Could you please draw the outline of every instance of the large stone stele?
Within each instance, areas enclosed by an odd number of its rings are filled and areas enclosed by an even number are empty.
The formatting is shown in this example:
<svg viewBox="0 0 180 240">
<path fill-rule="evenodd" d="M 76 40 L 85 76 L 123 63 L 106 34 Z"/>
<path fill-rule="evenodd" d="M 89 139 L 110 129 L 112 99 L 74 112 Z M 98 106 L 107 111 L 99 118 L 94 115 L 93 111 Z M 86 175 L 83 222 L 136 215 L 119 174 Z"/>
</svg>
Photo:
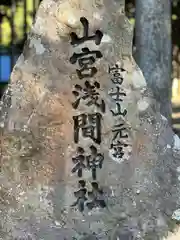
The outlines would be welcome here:
<svg viewBox="0 0 180 240">
<path fill-rule="evenodd" d="M 180 202 L 178 172 L 180 163 L 179 152 L 180 142 L 178 137 L 173 133 L 166 120 L 159 112 L 159 106 L 148 89 L 142 73 L 135 63 L 131 53 L 132 43 L 132 28 L 124 14 L 124 5 L 123 0 L 44 0 L 39 9 L 22 54 L 19 58 L 11 76 L 11 82 L 2 99 L 0 120 L 1 132 L 1 155 L 0 194 L 1 226 L 0 235 L 2 240 L 23 239 L 65 240 L 80 239 L 125 240 L 129 239 L 158 240 L 166 236 L 174 223 L 171 217 L 177 218 L 178 210 Z"/>
</svg>

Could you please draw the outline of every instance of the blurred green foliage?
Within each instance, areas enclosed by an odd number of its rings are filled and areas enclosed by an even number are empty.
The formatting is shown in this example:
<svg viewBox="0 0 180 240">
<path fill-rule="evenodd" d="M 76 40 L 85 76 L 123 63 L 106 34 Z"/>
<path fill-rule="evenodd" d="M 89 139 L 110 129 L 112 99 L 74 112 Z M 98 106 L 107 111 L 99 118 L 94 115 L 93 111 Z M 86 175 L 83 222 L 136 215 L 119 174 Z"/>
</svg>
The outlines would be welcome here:
<svg viewBox="0 0 180 240">
<path fill-rule="evenodd" d="M 0 42 L 0 47 L 7 47 L 11 46 L 11 30 L 12 8 L 12 2 L 15 2 L 16 6 L 14 16 L 14 25 L 15 25 L 13 42 L 15 43 L 17 49 L 21 51 L 24 44 L 25 39 L 24 28 L 24 2 L 26 1 L 26 8 L 27 6 L 26 12 L 27 32 L 29 31 L 32 23 L 34 14 L 41 0 L 4 0 L 0 0 L 0 20 L 2 32 Z M 172 4 L 172 32 L 173 54 L 173 69 L 174 77 L 180 77 L 180 0 L 171 0 Z M 130 19 L 131 24 L 135 26 L 135 0 L 125 0 L 126 4 L 125 6 L 126 16 Z M 133 40 L 134 46 L 136 41 Z M 36 4 L 36 8 L 32 5 Z"/>
<path fill-rule="evenodd" d="M 14 41 L 17 42 L 22 40 L 24 35 L 23 31 L 24 25 L 24 1 L 26 1 L 27 9 L 26 8 L 27 16 L 27 31 L 29 31 L 31 25 L 33 20 L 32 20 L 34 8 L 33 6 L 33 2 L 36 2 L 37 7 L 40 1 L 41 0 L 14 0 L 16 4 L 16 8 L 14 16 L 15 33 L 15 37 Z M 7 46 L 12 43 L 11 42 L 11 27 L 10 23 L 12 14 L 12 0 L 0 0 L 0 13 L 6 14 L 5 15 L 2 19 L 1 25 L 2 31 L 2 37 L 0 45 Z M 178 45 L 179 47 L 180 45 L 180 0 L 172 0 L 172 33 L 173 43 Z M 135 0 L 126 0 L 126 14 L 133 26 L 134 24 L 135 26 Z M 0 16 L 0 20 L 1 22 L 1 18 Z"/>
<path fill-rule="evenodd" d="M 13 41 L 15 44 L 18 43 L 23 40 L 24 36 L 24 23 L 25 25 L 24 18 L 25 14 L 24 13 L 25 10 L 24 5 L 24 0 L 20 0 L 18 1 L 16 0 L 15 3 L 14 13 L 13 13 L 12 2 L 13 1 L 9 1 L 9 6 L 6 1 L 6 5 L 1 3 L 0 2 L 1 24 L 1 33 L 2 31 L 1 38 L 1 46 L 8 47 L 11 43 L 11 23 L 13 14 L 15 14 L 14 15 L 13 20 L 14 18 L 14 37 Z M 33 0 L 26 0 L 26 16 L 27 28 L 27 32 L 29 31 L 32 24 L 33 18 L 33 11 L 35 10 L 33 4 Z"/>
</svg>

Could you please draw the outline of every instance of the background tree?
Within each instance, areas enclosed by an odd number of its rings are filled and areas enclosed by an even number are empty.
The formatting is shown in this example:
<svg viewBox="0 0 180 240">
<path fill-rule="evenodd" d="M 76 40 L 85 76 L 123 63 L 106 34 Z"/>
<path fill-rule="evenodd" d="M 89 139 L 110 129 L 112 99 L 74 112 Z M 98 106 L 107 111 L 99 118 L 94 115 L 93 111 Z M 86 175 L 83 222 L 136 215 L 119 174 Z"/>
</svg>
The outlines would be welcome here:
<svg viewBox="0 0 180 240">
<path fill-rule="evenodd" d="M 172 63 L 171 56 L 172 52 L 171 43 L 171 0 L 165 0 L 163 1 L 159 0 L 135 0 L 136 8 L 135 39 L 136 51 L 135 58 L 143 73 L 149 86 L 153 91 L 155 98 L 159 101 L 160 105 L 160 110 L 163 115 L 170 121 L 172 112 L 171 103 L 171 69 Z"/>
</svg>

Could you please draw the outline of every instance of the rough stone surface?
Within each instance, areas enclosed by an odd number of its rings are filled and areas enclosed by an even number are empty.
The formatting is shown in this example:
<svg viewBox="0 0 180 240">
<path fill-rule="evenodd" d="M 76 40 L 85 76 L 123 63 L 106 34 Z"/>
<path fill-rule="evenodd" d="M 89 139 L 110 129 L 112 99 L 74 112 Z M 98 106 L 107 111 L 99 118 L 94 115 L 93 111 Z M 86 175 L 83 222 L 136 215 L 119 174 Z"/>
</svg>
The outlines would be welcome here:
<svg viewBox="0 0 180 240">
<path fill-rule="evenodd" d="M 132 57 L 131 47 L 132 43 L 132 28 L 128 21 L 123 14 L 125 5 L 122 1 L 96 0 L 44 0 L 39 8 L 36 19 L 25 45 L 24 50 L 12 72 L 11 82 L 0 103 L 1 110 L 0 119 L 1 168 L 0 177 L 0 208 L 1 214 L 0 237 L 4 240 L 15 239 L 90 240 L 123 240 L 128 239 L 158 240 L 166 236 L 174 223 L 172 216 L 179 207 L 179 177 L 180 157 L 179 138 L 175 135 L 169 126 L 167 120 L 160 113 L 158 104 L 147 87 L 141 71 L 137 66 Z M 102 167 L 97 169 L 97 182 L 104 192 L 97 191 L 93 194 L 88 193 L 92 200 L 95 195 L 101 206 L 88 211 L 87 206 L 82 213 L 72 206 L 76 199 L 73 193 L 78 190 L 78 181 L 77 172 L 71 173 L 74 166 L 72 159 L 76 156 L 78 146 L 84 149 L 86 155 L 90 156 L 91 149 L 96 157 L 95 148 L 89 148 L 93 145 L 104 157 Z M 69 60 L 75 52 L 80 53 L 82 49 L 87 47 L 91 50 L 101 51 L 102 56 L 92 64 L 98 69 L 94 77 L 79 79 L 76 71 L 79 67 L 78 63 L 72 64 Z M 89 120 L 89 128 L 82 121 L 83 129 L 79 131 L 79 143 L 74 142 L 74 125 L 73 117 L 82 114 L 97 114 L 101 114 L 101 141 L 94 141 L 94 137 L 86 137 L 95 129 L 91 126 L 97 122 Z M 104 33 L 100 44 L 96 45 L 93 39 L 76 46 L 71 45 L 70 33 L 75 32 L 79 36 L 84 35 L 80 20 L 84 16 L 89 22 L 89 34 L 93 35 L 97 29 Z M 114 156 L 115 149 L 109 149 L 114 137 L 112 130 L 116 124 L 123 124 L 126 129 L 127 138 L 121 139 L 127 146 L 123 148 L 123 157 Z M 97 94 L 92 99 L 87 98 L 87 91 L 80 89 L 87 87 L 86 80 L 92 85 L 96 83 Z M 91 191 L 92 173 L 88 169 L 84 169 L 82 178 L 87 182 L 88 191 Z M 121 68 L 121 78 L 115 78 L 108 68 L 117 65 Z M 118 88 L 127 95 L 122 97 L 122 102 L 117 102 L 114 93 Z M 99 97 L 101 109 L 98 104 L 88 104 L 91 99 L 95 102 L 95 97 Z M 76 110 L 72 105 L 78 97 L 82 97 Z M 120 103 L 122 115 L 113 116 L 112 112 L 118 113 L 118 103 Z M 123 82 L 119 85 L 112 82 L 118 80 Z M 79 90 L 75 89 L 76 84 L 80 84 Z M 107 207 L 101 208 L 104 202 Z M 73 94 L 73 90 L 80 93 Z M 83 153 L 81 148 L 81 161 Z M 81 191 L 81 201 L 83 200 Z"/>
</svg>

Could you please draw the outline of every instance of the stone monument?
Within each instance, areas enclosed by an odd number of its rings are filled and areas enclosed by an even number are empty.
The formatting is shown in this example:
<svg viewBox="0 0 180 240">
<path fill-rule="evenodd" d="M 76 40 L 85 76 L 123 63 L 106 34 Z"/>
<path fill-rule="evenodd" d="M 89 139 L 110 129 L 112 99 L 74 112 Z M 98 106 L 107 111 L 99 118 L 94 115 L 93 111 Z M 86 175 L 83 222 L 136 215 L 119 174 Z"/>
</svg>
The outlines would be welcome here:
<svg viewBox="0 0 180 240">
<path fill-rule="evenodd" d="M 132 240 L 138 239 L 147 240 L 158 240 L 166 237 L 174 222 L 173 218 L 177 219 L 180 200 L 179 172 L 180 160 L 180 140 L 173 132 L 166 119 L 159 112 L 159 106 L 147 86 L 141 71 L 136 64 L 132 56 L 132 28 L 124 14 L 124 0 L 44 0 L 41 4 L 23 51 L 14 68 L 11 77 L 11 81 L 0 103 L 1 164 L 0 185 L 0 198 L 1 222 L 0 237 L 4 240 L 14 239 L 75 240 Z"/>
</svg>

